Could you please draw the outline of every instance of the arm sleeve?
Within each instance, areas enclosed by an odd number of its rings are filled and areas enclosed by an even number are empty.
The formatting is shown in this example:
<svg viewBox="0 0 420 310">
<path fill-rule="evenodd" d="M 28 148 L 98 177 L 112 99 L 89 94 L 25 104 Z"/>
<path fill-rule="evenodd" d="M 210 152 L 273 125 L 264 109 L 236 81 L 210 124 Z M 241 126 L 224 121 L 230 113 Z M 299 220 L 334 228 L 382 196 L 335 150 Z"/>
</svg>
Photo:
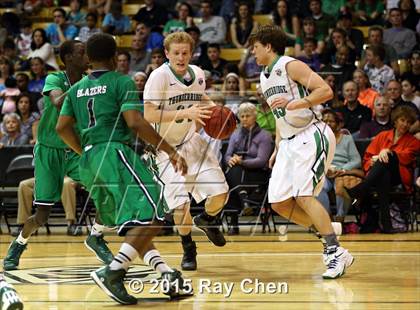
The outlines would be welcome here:
<svg viewBox="0 0 420 310">
<path fill-rule="evenodd" d="M 118 100 L 121 104 L 120 112 L 124 112 L 130 110 L 141 111 L 142 106 L 141 106 L 139 97 L 138 92 L 133 81 L 132 81 L 130 77 L 126 76 L 122 76 L 118 81 Z"/>
<path fill-rule="evenodd" d="M 38 56 L 44 60 L 44 62 L 47 61 L 47 60 L 53 52 L 52 46 L 48 43 L 45 43 L 42 47 L 34 51 L 32 58 L 33 57 Z"/>
<path fill-rule="evenodd" d="M 65 36 L 67 40 L 72 40 L 77 36 L 78 32 L 78 28 L 73 25 L 69 25 L 67 30 Z"/>
<path fill-rule="evenodd" d="M 166 81 L 162 81 L 162 77 L 159 73 L 158 70 L 153 70 L 146 83 L 143 95 L 143 99 L 144 103 L 149 102 L 155 105 L 160 105 L 164 97 L 164 91 L 166 83 Z"/>
<path fill-rule="evenodd" d="M 124 16 L 124 32 L 129 32 L 131 27 L 131 24 L 129 19 L 128 16 Z"/>
<path fill-rule="evenodd" d="M 343 164 L 343 169 L 345 170 L 349 170 L 362 167 L 361 166 L 361 158 L 353 139 L 351 136 L 348 136 L 347 147 L 349 158 L 348 162 L 344 165 Z"/>
<path fill-rule="evenodd" d="M 226 33 L 227 29 L 226 24 L 223 18 L 220 17 L 220 18 L 217 23 L 217 29 L 216 34 L 214 38 L 214 41 L 221 44 L 222 43 L 224 43 L 226 38 Z"/>
<path fill-rule="evenodd" d="M 411 52 L 414 48 L 416 44 L 416 36 L 414 32 L 412 31 L 410 31 L 406 36 L 406 40 L 404 40 L 405 44 L 405 45 L 404 49 L 403 47 L 401 53 L 404 52 L 404 56 L 407 57 L 409 56 Z"/>
<path fill-rule="evenodd" d="M 63 81 L 55 74 L 49 74 L 46 79 L 42 93 L 44 96 L 48 96 L 51 91 L 54 90 L 63 90 L 64 88 Z"/>
<path fill-rule="evenodd" d="M 400 165 L 405 165 L 407 166 L 412 164 L 415 160 L 415 158 L 416 154 L 420 152 L 420 141 L 415 138 L 410 140 L 407 144 L 395 151 L 398 157 Z"/>
<path fill-rule="evenodd" d="M 109 14 L 106 14 L 103 21 L 102 26 L 108 26 L 112 25 L 111 20 L 111 13 L 107 13 Z"/>
<path fill-rule="evenodd" d="M 367 148 L 364 154 L 363 159 L 363 168 L 365 172 L 369 171 L 370 167 L 371 160 L 374 155 L 378 155 L 379 153 L 382 134 L 378 134 L 372 141 Z"/>
<path fill-rule="evenodd" d="M 247 168 L 263 168 L 266 166 L 269 159 L 271 155 L 271 151 L 272 145 L 273 145 L 271 136 L 267 133 L 268 134 L 264 134 L 264 138 L 259 142 L 258 148 L 257 157 L 251 159 L 247 159 L 242 161 L 242 165 Z"/>
</svg>

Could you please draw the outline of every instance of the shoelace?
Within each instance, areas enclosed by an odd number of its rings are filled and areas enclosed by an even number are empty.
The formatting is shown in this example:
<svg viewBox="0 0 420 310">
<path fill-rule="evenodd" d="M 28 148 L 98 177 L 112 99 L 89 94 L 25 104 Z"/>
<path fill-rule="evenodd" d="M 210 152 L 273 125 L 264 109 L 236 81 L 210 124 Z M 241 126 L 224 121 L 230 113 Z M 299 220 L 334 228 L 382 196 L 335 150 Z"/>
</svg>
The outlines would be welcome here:
<svg viewBox="0 0 420 310">
<path fill-rule="evenodd" d="M 338 262 L 339 261 L 335 258 L 331 260 L 328 265 L 328 269 L 333 269 L 337 266 Z"/>
</svg>

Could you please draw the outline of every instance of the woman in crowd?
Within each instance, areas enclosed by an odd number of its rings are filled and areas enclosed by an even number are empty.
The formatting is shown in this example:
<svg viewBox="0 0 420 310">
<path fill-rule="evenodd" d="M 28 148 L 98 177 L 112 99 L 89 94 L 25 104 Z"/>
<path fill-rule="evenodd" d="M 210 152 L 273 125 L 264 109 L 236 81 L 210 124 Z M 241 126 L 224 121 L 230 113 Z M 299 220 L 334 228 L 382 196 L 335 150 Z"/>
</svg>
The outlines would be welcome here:
<svg viewBox="0 0 420 310">
<path fill-rule="evenodd" d="M 6 84 L 6 81 L 9 77 L 13 77 L 14 72 L 14 68 L 12 63 L 4 56 L 0 56 L 0 91 L 4 90 L 6 87 L 5 82 Z"/>
<path fill-rule="evenodd" d="M 295 41 L 300 32 L 300 24 L 299 20 L 297 16 L 292 16 L 291 12 L 289 9 L 287 1 L 283 0 L 277 1 L 276 8 L 273 13 L 273 21 L 274 25 L 280 26 L 285 33 L 288 39 L 287 46 L 294 46 Z"/>
<path fill-rule="evenodd" d="M 59 69 L 58 63 L 57 65 L 56 59 L 52 45 L 48 41 L 48 39 L 45 30 L 40 28 L 38 28 L 33 31 L 31 47 L 31 50 L 28 56 L 28 59 L 38 57 L 42 59 L 47 65 L 50 69 L 55 70 Z"/>
<path fill-rule="evenodd" d="M 343 222 L 344 218 L 348 211 L 351 201 L 343 198 L 343 190 L 344 186 L 351 187 L 361 182 L 361 177 L 365 176 L 361 168 L 361 159 L 353 139 L 351 135 L 344 134 L 341 132 L 342 124 L 343 123 L 339 115 L 331 109 L 325 109 L 322 113 L 322 120 L 333 130 L 336 140 L 336 148 L 332 164 L 327 173 L 327 177 L 324 183 L 323 188 L 319 194 L 318 199 L 331 216 L 332 215 L 328 193 L 333 189 L 335 190 L 336 204 L 337 213 L 336 211 L 335 221 Z"/>
<path fill-rule="evenodd" d="M 3 127 L 5 128 L 5 132 L 0 141 L 0 148 L 7 146 L 12 146 L 23 145 L 28 144 L 30 138 L 26 135 L 21 133 L 21 121 L 19 115 L 15 113 L 9 113 L 4 116 L 3 121 Z"/>
<path fill-rule="evenodd" d="M 393 185 L 394 186 L 402 184 L 407 192 L 413 191 L 413 173 L 415 165 L 415 157 L 420 151 L 420 141 L 408 132 L 410 127 L 416 120 L 416 116 L 410 107 L 406 106 L 398 106 L 392 113 L 391 118 L 395 129 L 393 129 L 379 133 L 372 141 L 365 152 L 363 160 L 363 167 L 367 175 L 363 182 L 349 189 L 343 193 L 356 203 L 362 198 L 372 192 L 373 187 L 378 194 L 380 225 L 382 232 L 389 233 L 393 232 L 390 215 L 390 198 L 389 194 Z"/>
<path fill-rule="evenodd" d="M 222 88 L 222 92 L 225 96 L 226 106 L 231 109 L 234 114 L 237 115 L 238 109 L 243 97 L 245 94 L 245 89 L 244 82 L 235 72 L 231 72 L 226 75 Z"/>
<path fill-rule="evenodd" d="M 353 81 L 358 85 L 359 91 L 358 101 L 363 105 L 368 107 L 369 108 L 374 112 L 374 103 L 377 96 L 379 96 L 379 93 L 377 92 L 371 87 L 369 79 L 366 73 L 361 69 L 356 69 L 353 73 Z"/>
<path fill-rule="evenodd" d="M 21 119 L 21 133 L 27 135 L 30 140 L 30 144 L 35 144 L 36 140 L 36 136 L 37 126 L 40 118 L 40 114 L 34 111 L 34 107 L 30 99 L 30 95 L 27 93 L 23 93 L 18 97 L 17 102 L 17 113 Z"/>
<path fill-rule="evenodd" d="M 139 71 L 134 74 L 133 79 L 135 83 L 136 87 L 139 92 L 139 95 L 140 101 L 143 101 L 143 93 L 147 79 L 147 76 L 145 72 Z"/>
<path fill-rule="evenodd" d="M 30 60 L 30 65 L 32 78 L 29 83 L 28 88 L 29 92 L 43 93 L 42 92 L 45 82 L 45 80 L 47 75 L 44 61 L 39 57 L 35 57 Z"/>
<path fill-rule="evenodd" d="M 242 187 L 239 185 L 251 185 L 256 183 L 260 183 L 268 182 L 269 173 L 268 166 L 268 161 L 273 148 L 273 141 L 270 133 L 260 128 L 256 122 L 257 112 L 255 105 L 247 102 L 240 104 L 238 114 L 240 121 L 240 127 L 231 135 L 226 153 L 224 157 L 225 165 L 227 166 L 226 177 L 228 183 L 231 190 L 228 204 L 238 211 L 232 217 L 232 228 L 228 234 L 239 234 L 238 221 L 238 213 L 244 206 L 244 199 L 247 195 L 247 187 Z"/>
<path fill-rule="evenodd" d="M 236 17 L 232 21 L 230 28 L 230 33 L 232 42 L 236 48 L 245 48 L 249 47 L 249 43 L 248 39 L 251 33 L 257 29 L 258 24 L 253 19 L 251 8 L 247 2 L 241 2 L 238 7 L 236 13 Z"/>
</svg>

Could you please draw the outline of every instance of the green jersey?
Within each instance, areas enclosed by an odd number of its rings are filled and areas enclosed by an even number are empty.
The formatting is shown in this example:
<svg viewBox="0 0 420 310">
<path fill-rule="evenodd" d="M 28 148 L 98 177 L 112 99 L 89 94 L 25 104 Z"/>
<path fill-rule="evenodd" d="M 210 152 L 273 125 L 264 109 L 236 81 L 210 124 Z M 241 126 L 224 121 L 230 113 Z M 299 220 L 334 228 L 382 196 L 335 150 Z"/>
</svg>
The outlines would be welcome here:
<svg viewBox="0 0 420 310">
<path fill-rule="evenodd" d="M 76 119 L 77 126 L 80 131 L 82 147 L 110 141 L 127 143 L 132 141 L 133 136 L 121 113 L 128 110 L 136 110 L 140 111 L 141 106 L 136 88 L 134 83 L 129 76 L 111 71 L 96 71 L 81 80 L 70 89 L 62 107 L 61 115 L 71 116 Z"/>
<path fill-rule="evenodd" d="M 47 76 L 43 90 L 44 108 L 42 114 L 41 119 L 38 126 L 37 139 L 38 143 L 51 147 L 58 148 L 67 148 L 67 146 L 58 135 L 55 129 L 57 122 L 59 114 L 58 110 L 50 100 L 49 93 L 54 90 L 61 90 L 65 92 L 72 86 L 68 78 L 66 73 L 62 71 L 51 73 Z"/>
</svg>

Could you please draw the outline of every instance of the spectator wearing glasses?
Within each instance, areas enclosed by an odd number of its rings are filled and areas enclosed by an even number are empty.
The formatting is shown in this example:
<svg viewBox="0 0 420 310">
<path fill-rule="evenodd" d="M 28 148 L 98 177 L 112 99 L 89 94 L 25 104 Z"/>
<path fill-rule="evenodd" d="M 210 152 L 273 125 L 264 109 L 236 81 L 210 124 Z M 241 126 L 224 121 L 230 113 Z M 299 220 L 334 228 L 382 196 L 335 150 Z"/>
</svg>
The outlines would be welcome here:
<svg viewBox="0 0 420 310">
<path fill-rule="evenodd" d="M 58 47 L 64 42 L 69 40 L 73 40 L 77 35 L 78 31 L 77 27 L 71 24 L 66 21 L 66 13 L 64 9 L 60 8 L 53 9 L 53 14 L 54 22 L 49 25 L 46 30 L 46 34 L 53 47 Z"/>
</svg>

